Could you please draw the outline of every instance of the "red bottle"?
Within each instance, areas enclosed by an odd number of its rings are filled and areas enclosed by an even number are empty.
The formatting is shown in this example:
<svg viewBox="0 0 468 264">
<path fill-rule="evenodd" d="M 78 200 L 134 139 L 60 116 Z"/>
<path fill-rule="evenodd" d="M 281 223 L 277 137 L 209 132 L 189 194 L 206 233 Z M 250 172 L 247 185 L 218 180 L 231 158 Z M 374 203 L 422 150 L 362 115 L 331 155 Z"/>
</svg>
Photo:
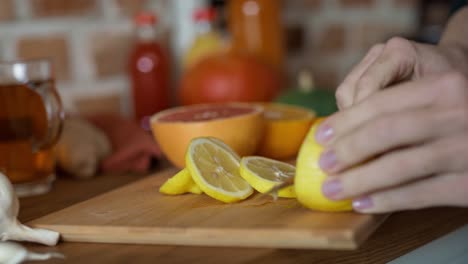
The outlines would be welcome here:
<svg viewBox="0 0 468 264">
<path fill-rule="evenodd" d="M 144 129 L 149 130 L 149 119 L 153 114 L 169 107 L 170 103 L 169 90 L 170 79 L 169 64 L 169 59 L 167 54 L 157 41 L 157 35 L 155 29 L 157 22 L 157 17 L 151 13 L 144 12 L 138 14 L 135 19 L 137 38 L 130 60 L 130 69 L 132 86 L 134 115 Z"/>
</svg>

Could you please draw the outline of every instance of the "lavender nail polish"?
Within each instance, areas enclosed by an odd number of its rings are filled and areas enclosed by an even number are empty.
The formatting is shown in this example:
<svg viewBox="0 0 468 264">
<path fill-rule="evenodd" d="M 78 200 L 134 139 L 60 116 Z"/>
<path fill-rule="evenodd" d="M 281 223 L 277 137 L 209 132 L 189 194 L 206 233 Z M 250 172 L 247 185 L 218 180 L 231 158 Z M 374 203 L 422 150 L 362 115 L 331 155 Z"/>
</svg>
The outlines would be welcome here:
<svg viewBox="0 0 468 264">
<path fill-rule="evenodd" d="M 323 125 L 320 125 L 316 132 L 315 137 L 316 141 L 319 143 L 324 143 L 328 141 L 333 137 L 334 133 L 333 128 L 330 126 L 326 124 L 321 124 Z"/>
<path fill-rule="evenodd" d="M 322 193 L 327 197 L 331 199 L 332 199 L 342 191 L 342 187 L 341 183 L 339 179 L 332 179 L 324 182 L 324 183 L 322 186 Z"/>
<path fill-rule="evenodd" d="M 324 152 L 320 155 L 319 162 L 318 162 L 321 169 L 325 171 L 329 171 L 335 167 L 336 167 L 337 163 L 337 159 L 336 155 L 333 150 L 328 150 Z"/>
<path fill-rule="evenodd" d="M 360 211 L 368 209 L 374 206 L 371 198 L 369 197 L 362 197 L 353 200 L 352 205 L 355 210 Z"/>
</svg>

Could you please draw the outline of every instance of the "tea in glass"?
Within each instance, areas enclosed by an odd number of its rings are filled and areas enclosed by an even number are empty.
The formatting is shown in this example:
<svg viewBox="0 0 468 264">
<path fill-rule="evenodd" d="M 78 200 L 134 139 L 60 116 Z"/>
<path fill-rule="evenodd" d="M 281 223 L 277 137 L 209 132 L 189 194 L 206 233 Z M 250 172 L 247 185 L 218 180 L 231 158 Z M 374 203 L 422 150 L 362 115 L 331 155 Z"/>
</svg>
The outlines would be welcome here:
<svg viewBox="0 0 468 264">
<path fill-rule="evenodd" d="M 6 175 L 13 184 L 18 196 L 27 196 L 40 194 L 48 191 L 54 178 L 55 159 L 53 152 L 53 147 L 60 133 L 63 117 L 63 112 L 59 97 L 54 86 L 50 63 L 45 60 L 34 60 L 34 61 L 0 62 L 0 171 Z"/>
</svg>

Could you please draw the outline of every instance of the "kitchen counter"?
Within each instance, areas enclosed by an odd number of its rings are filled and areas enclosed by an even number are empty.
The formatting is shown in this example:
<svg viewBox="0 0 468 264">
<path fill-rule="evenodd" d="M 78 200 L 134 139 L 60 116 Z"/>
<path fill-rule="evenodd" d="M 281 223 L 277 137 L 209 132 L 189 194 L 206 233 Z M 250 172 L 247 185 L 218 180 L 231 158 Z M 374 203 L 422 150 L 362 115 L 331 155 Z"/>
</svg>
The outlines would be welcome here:
<svg viewBox="0 0 468 264">
<path fill-rule="evenodd" d="M 386 263 L 452 231 L 468 223 L 468 209 L 452 208 L 436 208 L 430 209 L 397 213 L 391 215 L 367 241 L 359 249 L 354 251 L 258 249 L 168 246 L 103 244 L 63 242 L 52 248 L 30 244 L 27 245 L 29 249 L 40 252 L 50 250 L 62 252 L 66 257 L 66 261 L 60 260 L 51 260 L 43 263 L 186 263 L 269 263 L 373 263 Z M 85 200 L 105 192 L 145 177 L 144 175 L 119 174 L 121 175 L 100 175 L 94 179 L 83 181 L 74 180 L 61 176 L 55 183 L 54 189 L 50 193 L 41 196 L 21 199 L 20 221 L 26 222 Z"/>
</svg>

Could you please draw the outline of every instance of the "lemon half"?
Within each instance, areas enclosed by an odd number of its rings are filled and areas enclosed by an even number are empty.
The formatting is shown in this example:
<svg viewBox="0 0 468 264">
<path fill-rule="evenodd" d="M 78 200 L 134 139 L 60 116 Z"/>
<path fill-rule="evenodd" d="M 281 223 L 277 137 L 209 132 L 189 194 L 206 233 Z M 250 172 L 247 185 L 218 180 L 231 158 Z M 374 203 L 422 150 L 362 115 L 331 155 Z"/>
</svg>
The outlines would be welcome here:
<svg viewBox="0 0 468 264">
<path fill-rule="evenodd" d="M 296 165 L 296 174 L 294 184 L 297 200 L 303 205 L 308 208 L 323 211 L 348 211 L 352 210 L 352 204 L 350 200 L 334 201 L 329 199 L 323 195 L 321 188 L 327 176 L 320 168 L 318 162 L 323 149 L 321 145 L 316 142 L 315 135 L 317 128 L 323 119 L 321 119 L 316 121 L 308 133 L 300 149 Z"/>
</svg>

